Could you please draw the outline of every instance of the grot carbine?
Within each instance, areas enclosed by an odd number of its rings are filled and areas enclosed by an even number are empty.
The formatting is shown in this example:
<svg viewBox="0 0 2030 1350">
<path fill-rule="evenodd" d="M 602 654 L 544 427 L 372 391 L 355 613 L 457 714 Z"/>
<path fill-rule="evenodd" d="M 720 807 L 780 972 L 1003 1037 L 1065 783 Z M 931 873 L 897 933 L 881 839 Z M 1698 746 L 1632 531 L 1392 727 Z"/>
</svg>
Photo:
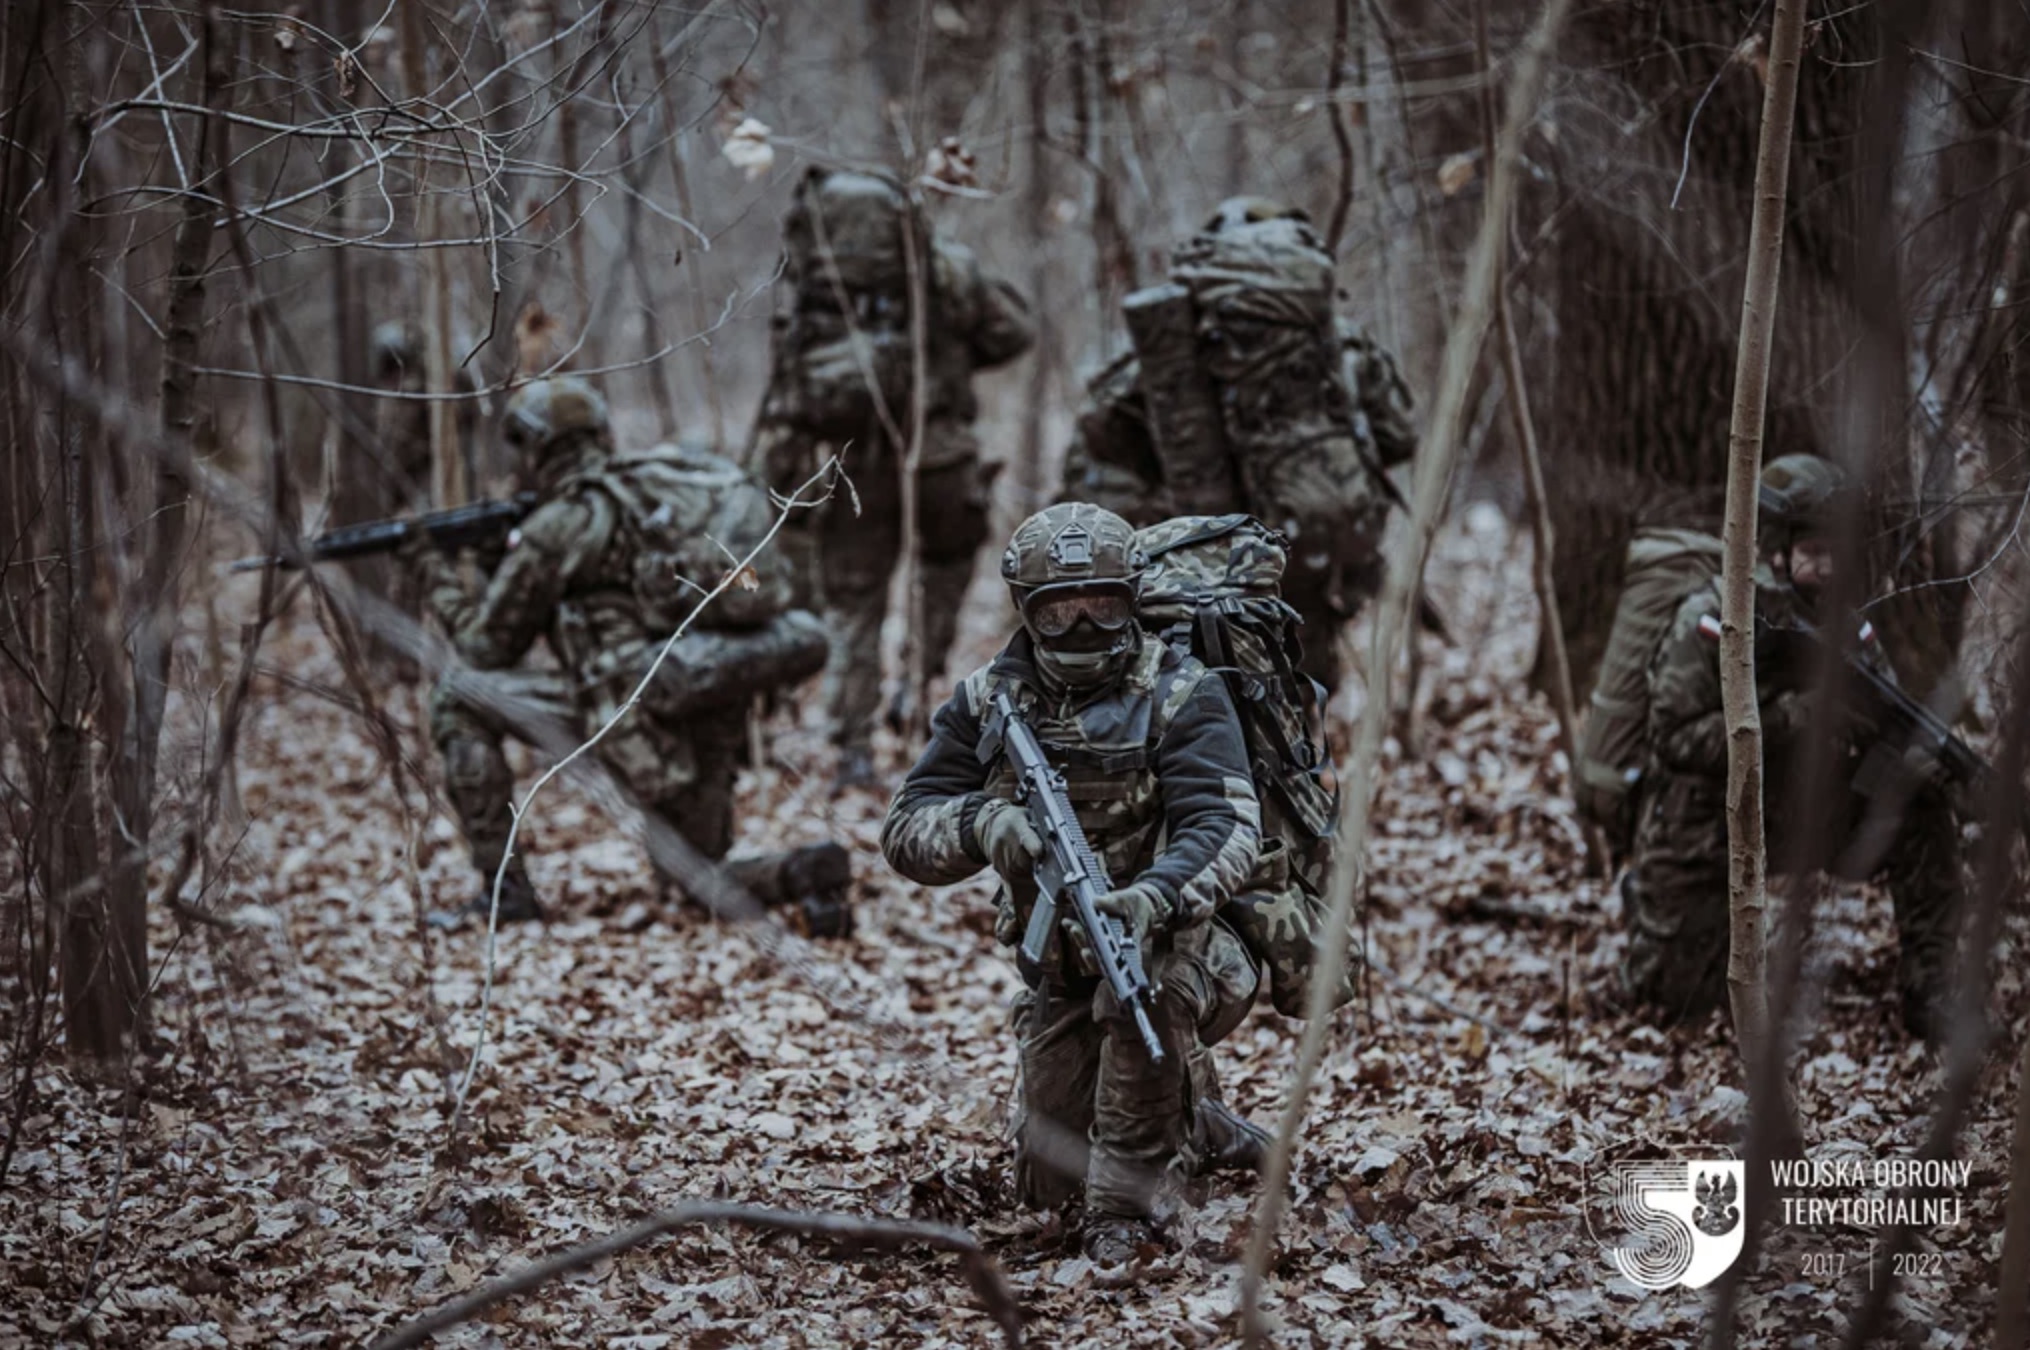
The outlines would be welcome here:
<svg viewBox="0 0 2030 1350">
<path fill-rule="evenodd" d="M 1862 796 L 1873 797 L 1888 791 L 1907 792 L 1909 775 L 1921 765 L 1921 775 L 1946 783 L 1965 794 L 1977 794 L 1986 786 L 1990 766 L 1931 707 L 1910 693 L 1863 652 L 1877 641 L 1872 624 L 1863 623 L 1855 646 L 1843 653 L 1852 693 L 1881 732 L 1857 770 L 1853 786 Z M 1776 631 L 1793 633 L 1822 646 L 1831 646 L 1831 636 L 1814 626 L 1799 621 Z"/>
<path fill-rule="evenodd" d="M 484 500 L 418 515 L 361 523 L 324 532 L 307 540 L 300 559 L 311 562 L 339 561 L 395 551 L 417 537 L 426 537 L 439 549 L 448 552 L 495 542 L 535 510 L 540 498 L 535 493 L 522 493 L 504 500 Z M 243 558 L 230 565 L 233 572 L 257 570 L 271 563 L 284 569 L 297 566 L 299 559 L 284 556 Z"/>
<path fill-rule="evenodd" d="M 1003 744 L 1017 774 L 1017 796 L 1045 848 L 1034 873 L 1039 893 L 1018 952 L 1025 970 L 1043 966 L 1063 906 L 1069 905 L 1101 974 L 1119 1005 L 1132 1016 L 1152 1062 L 1161 1063 L 1166 1056 L 1149 1015 L 1155 1004 L 1155 991 L 1144 970 L 1139 944 L 1118 919 L 1098 912 L 1094 904 L 1112 888 L 1103 865 L 1098 861 L 1071 807 L 1063 775 L 1048 762 L 1037 739 L 1005 691 L 995 695 L 995 706 L 1003 724 Z"/>
</svg>

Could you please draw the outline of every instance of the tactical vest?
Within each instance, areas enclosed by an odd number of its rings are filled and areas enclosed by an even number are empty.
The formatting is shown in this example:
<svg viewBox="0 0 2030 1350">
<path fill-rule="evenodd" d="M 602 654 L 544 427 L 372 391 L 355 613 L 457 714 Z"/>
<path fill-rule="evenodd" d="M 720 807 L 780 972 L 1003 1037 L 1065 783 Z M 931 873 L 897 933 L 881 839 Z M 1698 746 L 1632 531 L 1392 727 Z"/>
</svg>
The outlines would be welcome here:
<svg viewBox="0 0 2030 1350">
<path fill-rule="evenodd" d="M 1057 699 L 1043 692 L 1030 660 L 1029 639 L 1023 633 L 985 669 L 968 678 L 971 706 L 991 711 L 996 693 L 1008 692 L 1052 762 L 1065 776 L 1068 796 L 1091 845 L 1116 884 L 1127 884 L 1154 863 L 1164 822 L 1160 787 L 1155 769 L 1155 752 L 1175 717 L 1207 672 L 1198 660 L 1179 656 L 1153 637 L 1144 637 L 1126 673 L 1103 693 L 1086 698 Z M 988 770 L 987 795 L 1014 799 L 1016 776 L 1003 751 L 1003 729 L 999 715 L 987 711 L 978 744 L 979 760 Z M 1034 892 L 1016 895 L 1024 921 Z"/>
</svg>

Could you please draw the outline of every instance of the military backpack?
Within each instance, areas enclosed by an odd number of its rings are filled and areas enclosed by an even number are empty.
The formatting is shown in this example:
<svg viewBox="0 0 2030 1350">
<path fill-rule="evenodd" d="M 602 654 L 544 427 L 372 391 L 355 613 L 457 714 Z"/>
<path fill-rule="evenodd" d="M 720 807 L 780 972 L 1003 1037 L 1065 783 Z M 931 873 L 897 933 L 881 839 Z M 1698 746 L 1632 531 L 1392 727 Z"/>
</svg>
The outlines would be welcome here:
<svg viewBox="0 0 2030 1350">
<path fill-rule="evenodd" d="M 1137 616 L 1143 628 L 1223 677 L 1239 715 L 1262 814 L 1263 847 L 1255 872 L 1221 914 L 1271 974 L 1271 1002 L 1285 1016 L 1305 1013 L 1314 956 L 1326 917 L 1323 899 L 1333 860 L 1338 797 L 1324 743 L 1319 690 L 1297 667 L 1302 654 L 1297 613 L 1281 598 L 1280 584 L 1289 557 L 1284 539 L 1245 514 L 1180 518 L 1142 529 L 1135 538 L 1148 561 L 1142 580 Z M 1334 1007 L 1352 997 L 1351 980 L 1343 978 Z"/>
<path fill-rule="evenodd" d="M 771 413 L 815 436 L 836 441 L 864 435 L 880 427 L 883 413 L 899 427 L 907 423 L 913 360 L 909 328 L 909 246 L 906 231 L 916 231 L 918 264 L 929 278 L 933 264 L 929 233 L 919 212 L 896 183 L 876 175 L 813 168 L 800 183 L 783 225 L 785 253 L 782 297 L 776 318 L 776 384 L 771 391 Z"/>
<path fill-rule="evenodd" d="M 1582 816 L 1603 828 L 1616 848 L 1625 851 L 1633 835 L 1632 792 L 1643 771 L 1648 748 L 1648 672 L 1655 655 L 1685 597 L 1720 573 L 1722 548 L 1719 538 L 1687 529 L 1643 529 L 1636 534 L 1627 551 L 1624 582 L 1580 737 L 1575 775 L 1575 798 Z"/>
</svg>

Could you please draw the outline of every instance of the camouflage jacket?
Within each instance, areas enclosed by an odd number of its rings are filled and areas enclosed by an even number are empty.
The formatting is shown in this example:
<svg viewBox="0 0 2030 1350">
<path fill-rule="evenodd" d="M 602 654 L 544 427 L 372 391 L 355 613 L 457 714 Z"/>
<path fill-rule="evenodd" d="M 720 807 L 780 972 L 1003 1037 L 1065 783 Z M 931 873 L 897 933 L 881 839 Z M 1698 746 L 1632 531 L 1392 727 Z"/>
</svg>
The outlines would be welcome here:
<svg viewBox="0 0 2030 1350">
<path fill-rule="evenodd" d="M 1035 334 L 1026 299 L 1009 283 L 986 272 L 970 249 L 944 238 L 932 241 L 931 316 L 926 332 L 926 424 L 920 462 L 932 468 L 978 455 L 978 446 L 968 430 L 979 412 L 972 376 L 1016 359 L 1033 345 Z M 835 342 L 849 326 L 834 295 L 806 293 L 807 287 L 786 276 L 776 283 L 769 384 L 746 458 L 747 466 L 774 491 L 785 494 L 804 482 L 838 446 L 803 429 L 792 415 L 804 350 L 814 343 Z M 896 362 L 910 363 L 907 305 L 890 305 L 856 316 L 851 323 L 874 333 Z M 902 453 L 878 424 L 869 453 Z M 906 395 L 889 401 L 897 428 L 907 429 L 909 410 Z"/>
<path fill-rule="evenodd" d="M 1721 590 L 1717 578 L 1693 591 L 1681 604 L 1653 659 L 1649 674 L 1649 750 L 1652 770 L 1722 780 L 1726 775 L 1727 740 L 1721 690 L 1720 651 Z M 1803 736 L 1811 730 L 1818 694 L 1811 686 L 1814 647 L 1794 631 L 1810 620 L 1798 595 L 1762 566 L 1756 570 L 1756 673 L 1768 782 L 1776 785 Z M 1882 662 L 1880 650 L 1871 646 L 1862 649 L 1868 660 Z M 1774 786 L 1765 789 L 1765 800 L 1778 800 Z"/>
<path fill-rule="evenodd" d="M 1196 660 L 1146 635 L 1124 676 L 1103 691 L 1078 699 L 1047 694 L 1033 666 L 1028 635 L 1019 632 L 993 663 L 967 677 L 935 716 L 931 743 L 906 778 L 888 813 L 882 836 L 883 853 L 898 873 L 924 884 L 949 884 L 974 875 L 989 862 L 974 827 L 988 799 L 1014 800 L 1014 772 L 1000 751 L 1001 730 L 990 706 L 995 693 L 1008 690 L 1053 762 L 1064 772 L 1074 810 L 1115 885 L 1147 884 L 1170 905 L 1176 928 L 1203 924 L 1248 880 L 1260 849 L 1260 813 L 1241 728 L 1224 683 Z M 1017 933 L 1034 888 L 1016 888 Z"/>
<path fill-rule="evenodd" d="M 518 663 L 539 637 L 546 637 L 560 662 L 582 681 L 599 678 L 667 638 L 682 615 L 670 615 L 657 587 L 684 593 L 693 608 L 766 533 L 773 515 L 767 495 L 731 462 L 709 453 L 664 444 L 630 456 L 590 452 L 555 476 L 542 504 L 511 534 L 501 562 L 476 597 L 468 592 L 448 559 L 434 553 L 424 555 L 429 598 L 464 662 L 477 669 L 501 669 Z M 751 626 L 786 610 L 789 578 L 778 550 L 768 548 L 753 563 L 754 575 L 729 587 L 698 619 L 699 626 Z"/>
<path fill-rule="evenodd" d="M 1062 500 L 1093 500 L 1142 527 L 1168 516 L 1160 506 L 1162 471 L 1151 437 L 1139 381 L 1139 363 L 1131 350 L 1092 377 L 1065 456 Z M 1342 377 L 1378 461 L 1387 468 L 1409 461 L 1420 441 L 1413 417 L 1414 400 L 1390 353 L 1352 322 L 1337 320 L 1342 353 Z"/>
</svg>

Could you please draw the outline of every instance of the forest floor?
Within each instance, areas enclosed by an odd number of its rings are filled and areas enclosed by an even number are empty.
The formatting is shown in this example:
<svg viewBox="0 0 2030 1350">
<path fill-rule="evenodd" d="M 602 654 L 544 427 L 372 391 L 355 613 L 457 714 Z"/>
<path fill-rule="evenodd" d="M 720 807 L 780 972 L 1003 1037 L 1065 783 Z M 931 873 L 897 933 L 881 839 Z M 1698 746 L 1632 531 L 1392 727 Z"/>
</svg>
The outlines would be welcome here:
<svg viewBox="0 0 2030 1350">
<path fill-rule="evenodd" d="M 859 933 L 848 942 L 779 944 L 659 902 L 640 849 L 575 785 L 553 783 L 526 820 L 528 865 L 556 920 L 501 933 L 486 1048 L 460 1133 L 449 1132 L 449 1106 L 480 1027 L 483 938 L 419 935 L 401 812 L 360 720 L 313 691 L 343 685 L 329 648 L 302 606 L 271 636 L 261 697 L 240 751 L 245 830 L 205 904 L 237 926 L 232 933 L 155 919 L 157 1054 L 129 1095 L 41 1067 L 0 1200 L 0 1345 L 352 1346 L 560 1248 L 607 1234 L 688 1197 L 950 1222 L 978 1234 L 1015 1288 L 1033 1345 L 1211 1345 L 1237 1340 L 1237 1273 L 1251 1191 L 1222 1177 L 1187 1221 L 1178 1256 L 1135 1286 L 1102 1288 L 1062 1222 L 1012 1205 L 1005 1138 L 1016 1063 L 1005 1012 L 1017 978 L 993 942 L 987 882 L 923 891 L 888 873 L 875 846 L 886 794 L 828 798 L 829 758 L 812 713 L 768 726 L 771 765 L 742 776 L 742 848 L 841 838 L 856 849 Z M 1719 1020 L 1660 1034 L 1615 1008 L 1619 902 L 1584 872 L 1550 716 L 1524 681 L 1535 628 L 1523 546 L 1483 507 L 1445 535 L 1431 573 L 1456 645 L 1426 637 L 1421 754 L 1391 744 L 1374 837 L 1364 997 L 1335 1018 L 1326 1070 L 1310 1111 L 1271 1301 L 1283 1345 L 1693 1345 L 1704 1327 L 1710 1292 L 1644 1293 L 1615 1272 L 1595 1234 L 1602 1162 L 1633 1146 L 1727 1152 L 1744 1104 L 1734 1047 Z M 949 1255 L 844 1255 L 806 1238 L 691 1228 L 499 1305 L 438 1345 L 674 1347 L 993 1344 L 997 1335 Z M 1884 898 L 1849 887 L 1827 901 L 1811 963 L 1825 983 L 1793 1077 L 1813 1159 L 1873 1162 L 1916 1154 L 1939 1073 L 1894 1017 L 1893 933 Z M 1959 1155 L 1972 1163 L 1958 1223 L 1923 1230 L 1893 1310 L 1906 1343 L 1947 1347 L 1985 1341 L 1999 1251 L 2012 1073 L 2001 1050 L 1984 1075 Z M 1748 1276 L 1742 1324 L 1749 1345 L 1832 1344 L 1884 1259 L 1864 1226 L 1780 1227 Z M 1219 1052 L 1230 1101 L 1265 1124 L 1279 1112 L 1300 1026 L 1261 1006 Z M 449 818 L 433 804 L 413 834 L 428 906 L 462 903 L 473 882 Z M 2024 1034 L 2020 933 L 2002 963 L 2010 1047 Z M 429 763 L 418 690 L 390 691 L 410 755 Z M 899 777 L 906 747 L 884 738 L 883 768 Z M 984 616 L 968 635 L 972 656 L 992 648 Z"/>
</svg>

